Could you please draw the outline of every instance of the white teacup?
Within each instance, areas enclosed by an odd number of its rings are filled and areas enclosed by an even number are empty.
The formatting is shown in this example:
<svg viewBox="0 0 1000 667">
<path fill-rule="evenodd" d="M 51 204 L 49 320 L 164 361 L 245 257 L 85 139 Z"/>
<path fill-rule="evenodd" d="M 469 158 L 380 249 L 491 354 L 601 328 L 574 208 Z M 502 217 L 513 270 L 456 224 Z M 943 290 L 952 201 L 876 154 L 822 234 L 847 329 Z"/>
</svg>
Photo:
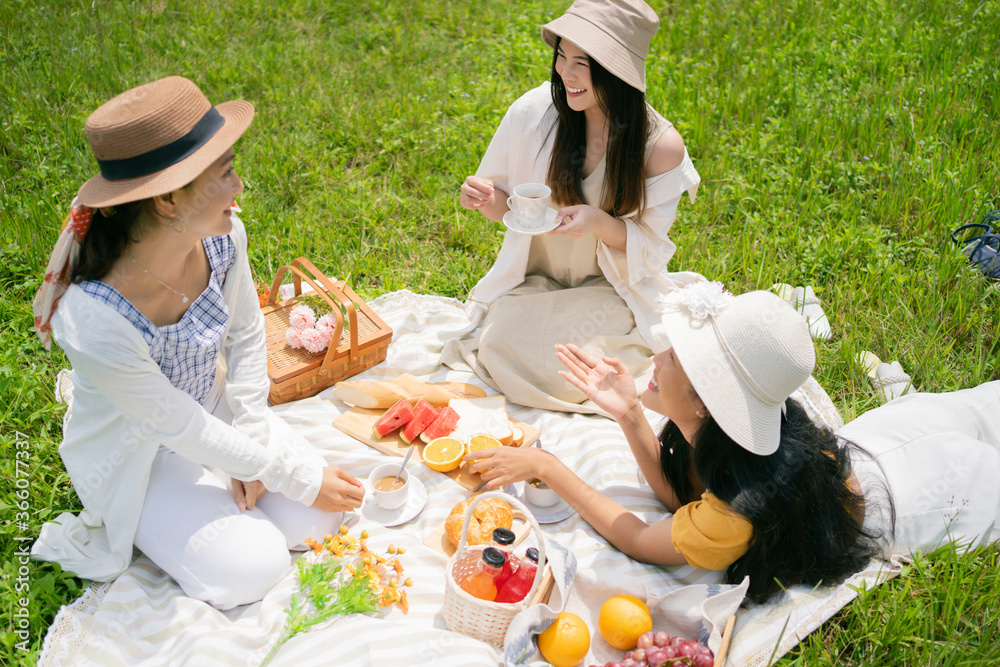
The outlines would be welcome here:
<svg viewBox="0 0 1000 667">
<path fill-rule="evenodd" d="M 542 183 L 525 183 L 515 187 L 512 194 L 507 201 L 509 208 L 517 213 L 523 225 L 529 228 L 541 227 L 545 220 L 545 214 L 549 204 L 552 189 Z"/>
<path fill-rule="evenodd" d="M 397 484 L 401 483 L 398 488 L 391 490 L 385 490 L 379 487 L 386 486 L 394 479 L 399 468 L 399 463 L 386 463 L 378 466 L 373 470 L 368 479 L 371 490 L 371 502 L 382 509 L 391 510 L 397 509 L 405 503 L 410 489 L 408 482 L 408 472 L 405 468 L 400 472 Z"/>
<path fill-rule="evenodd" d="M 528 502 L 537 507 L 549 507 L 554 505 L 560 501 L 560 496 L 543 482 L 539 481 L 535 484 L 530 481 L 525 483 L 525 495 Z"/>
</svg>

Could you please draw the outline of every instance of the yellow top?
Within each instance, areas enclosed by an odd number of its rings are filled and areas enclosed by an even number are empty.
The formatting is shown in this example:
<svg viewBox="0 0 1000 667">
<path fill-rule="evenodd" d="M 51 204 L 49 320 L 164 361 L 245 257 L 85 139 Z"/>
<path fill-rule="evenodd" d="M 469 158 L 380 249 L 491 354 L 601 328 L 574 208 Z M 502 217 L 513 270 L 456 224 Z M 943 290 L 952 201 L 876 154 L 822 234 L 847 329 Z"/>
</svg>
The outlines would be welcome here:
<svg viewBox="0 0 1000 667">
<path fill-rule="evenodd" d="M 676 550 L 683 555 L 689 564 L 695 567 L 722 571 L 743 555 L 747 550 L 752 533 L 752 525 L 748 520 L 735 512 L 725 503 L 706 491 L 700 500 L 682 506 L 673 516 L 671 539 Z"/>
</svg>

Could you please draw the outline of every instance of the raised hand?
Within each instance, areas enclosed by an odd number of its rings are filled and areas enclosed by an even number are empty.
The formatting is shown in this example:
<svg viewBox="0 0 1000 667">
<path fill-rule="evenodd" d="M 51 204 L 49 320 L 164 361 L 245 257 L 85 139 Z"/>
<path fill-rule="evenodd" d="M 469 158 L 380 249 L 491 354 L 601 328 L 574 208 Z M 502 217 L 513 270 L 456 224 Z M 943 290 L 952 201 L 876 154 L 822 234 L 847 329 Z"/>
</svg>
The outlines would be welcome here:
<svg viewBox="0 0 1000 667">
<path fill-rule="evenodd" d="M 635 389 L 633 376 L 629 370 L 619 359 L 606 357 L 598 360 L 574 344 L 564 345 L 556 344 L 556 357 L 567 367 L 568 371 L 560 371 L 560 375 L 587 397 L 617 420 L 624 418 L 638 403 L 638 397 Z"/>
<path fill-rule="evenodd" d="M 336 466 L 328 466 L 323 468 L 323 479 L 320 491 L 312 506 L 330 512 L 358 509 L 364 498 L 364 489 L 362 484 L 349 473 Z"/>
</svg>

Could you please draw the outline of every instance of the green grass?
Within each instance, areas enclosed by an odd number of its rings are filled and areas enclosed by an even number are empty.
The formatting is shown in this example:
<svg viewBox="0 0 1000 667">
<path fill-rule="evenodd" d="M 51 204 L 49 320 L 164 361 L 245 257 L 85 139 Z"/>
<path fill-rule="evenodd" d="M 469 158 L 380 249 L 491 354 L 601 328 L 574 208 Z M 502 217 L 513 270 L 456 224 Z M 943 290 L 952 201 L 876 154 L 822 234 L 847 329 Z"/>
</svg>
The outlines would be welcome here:
<svg viewBox="0 0 1000 667">
<path fill-rule="evenodd" d="M 34 537 L 43 521 L 80 505 L 58 459 L 61 409 L 52 399 L 53 374 L 67 362 L 60 352 L 44 353 L 31 331 L 30 301 L 73 193 L 95 170 L 82 122 L 98 104 L 131 86 L 170 74 L 188 75 L 216 102 L 237 97 L 254 101 L 258 118 L 236 149 L 247 190 L 241 199 L 251 236 L 251 261 L 258 278 L 269 281 L 279 265 L 300 254 L 351 284 L 366 298 L 401 288 L 462 298 L 489 267 L 502 239 L 501 228 L 457 206 L 458 185 L 475 167 L 509 102 L 547 77 L 548 57 L 537 27 L 566 8 L 566 0 L 451 2 L 383 0 L 230 3 L 7 0 L 0 8 L 0 315 L 0 385 L 3 560 L 0 599 L 7 617 L 18 607 L 16 537 Z M 848 420 L 879 403 L 851 359 L 863 348 L 902 363 L 923 391 L 959 389 L 1000 377 L 1000 292 L 976 273 L 947 239 L 948 230 L 1000 206 L 1000 99 L 1000 2 L 829 0 L 781 3 L 702 0 L 692 3 L 653 2 L 662 20 L 647 70 L 650 102 L 679 128 L 704 180 L 695 205 L 683 204 L 672 234 L 679 247 L 672 268 L 699 271 L 738 292 L 784 282 L 816 286 L 836 335 L 818 346 L 817 376 Z M 807 639 L 781 664 L 997 664 L 1000 585 L 997 548 L 962 556 L 946 551 L 918 560 L 897 580 L 866 593 Z M 78 594 L 82 583 L 50 564 L 30 563 L 30 653 L 18 652 L 9 622 L 0 631 L 0 661 L 33 660 L 55 611 Z M 30 446 L 30 519 L 25 529 L 15 522 L 18 432 Z"/>
</svg>

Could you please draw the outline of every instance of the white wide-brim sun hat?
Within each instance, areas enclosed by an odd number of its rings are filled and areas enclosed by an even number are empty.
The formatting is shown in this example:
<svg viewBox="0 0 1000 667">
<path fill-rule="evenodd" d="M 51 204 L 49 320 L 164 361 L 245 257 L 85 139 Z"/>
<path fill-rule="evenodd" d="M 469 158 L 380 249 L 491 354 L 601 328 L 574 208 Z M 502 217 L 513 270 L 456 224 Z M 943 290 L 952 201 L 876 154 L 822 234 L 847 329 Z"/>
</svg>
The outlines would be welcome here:
<svg viewBox="0 0 1000 667">
<path fill-rule="evenodd" d="M 734 297 L 723 289 L 721 283 L 701 281 L 662 297 L 664 312 L 661 322 L 653 327 L 668 337 L 678 360 L 702 402 L 723 431 L 738 444 L 756 455 L 771 455 L 779 448 L 783 405 L 788 397 L 810 377 L 815 365 L 815 351 L 806 322 L 789 304 L 771 292 L 755 291 Z"/>
</svg>

